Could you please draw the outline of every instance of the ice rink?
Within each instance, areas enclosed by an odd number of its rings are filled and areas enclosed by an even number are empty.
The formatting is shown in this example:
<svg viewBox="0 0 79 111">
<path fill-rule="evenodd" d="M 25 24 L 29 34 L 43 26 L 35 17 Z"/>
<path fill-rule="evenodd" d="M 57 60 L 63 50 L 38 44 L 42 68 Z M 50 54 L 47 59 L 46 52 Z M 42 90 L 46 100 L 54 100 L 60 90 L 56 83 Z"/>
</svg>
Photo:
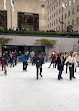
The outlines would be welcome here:
<svg viewBox="0 0 79 111">
<path fill-rule="evenodd" d="M 52 67 L 50 69 L 48 68 L 49 64 L 50 63 L 45 63 L 47 64 L 43 65 L 43 74 L 42 72 L 43 78 L 39 78 L 39 80 L 36 80 L 36 67 L 29 64 L 27 71 L 28 72 L 23 72 L 22 69 L 22 65 L 20 62 L 16 67 L 12 68 L 14 67 L 10 68 L 8 65 L 7 72 L 8 70 L 8 75 L 6 76 L 5 77 L 4 72 L 1 71 L 1 66 L 0 69 L 0 111 L 79 111 L 79 68 L 77 69 L 77 73 L 75 73 L 75 75 L 76 79 L 73 79 L 71 82 L 69 79 L 69 72 L 67 75 L 64 70 L 62 77 L 63 77 L 63 80 L 59 81 L 57 80 L 58 72 L 57 70 Z"/>
</svg>

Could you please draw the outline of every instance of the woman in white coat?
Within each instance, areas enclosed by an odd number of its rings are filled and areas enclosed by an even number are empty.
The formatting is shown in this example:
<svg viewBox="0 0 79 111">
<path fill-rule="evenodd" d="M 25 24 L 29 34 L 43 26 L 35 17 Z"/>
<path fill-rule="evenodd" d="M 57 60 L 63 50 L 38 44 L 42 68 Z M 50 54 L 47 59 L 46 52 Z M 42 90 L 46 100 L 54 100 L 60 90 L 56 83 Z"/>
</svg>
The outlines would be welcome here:
<svg viewBox="0 0 79 111">
<path fill-rule="evenodd" d="M 74 76 L 74 68 L 77 64 L 76 59 L 74 57 L 74 53 L 72 52 L 71 51 L 70 55 L 65 62 L 65 65 L 68 61 L 69 63 L 69 68 L 70 76 L 70 80 L 72 80 L 72 78 L 76 78 Z"/>
</svg>

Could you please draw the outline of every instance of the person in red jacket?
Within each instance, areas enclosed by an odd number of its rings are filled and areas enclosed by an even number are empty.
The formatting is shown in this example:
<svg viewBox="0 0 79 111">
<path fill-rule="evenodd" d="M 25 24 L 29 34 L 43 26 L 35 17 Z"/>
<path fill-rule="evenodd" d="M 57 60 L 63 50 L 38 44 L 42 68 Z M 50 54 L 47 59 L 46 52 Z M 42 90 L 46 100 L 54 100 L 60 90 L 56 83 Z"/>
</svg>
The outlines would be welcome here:
<svg viewBox="0 0 79 111">
<path fill-rule="evenodd" d="M 4 69 L 4 72 L 6 76 L 7 74 L 6 65 L 6 61 L 5 56 L 2 56 L 1 59 L 1 63 Z"/>
<path fill-rule="evenodd" d="M 55 66 L 55 62 L 56 58 L 55 54 L 52 54 L 50 58 L 48 58 L 52 60 L 51 61 L 49 68 L 48 66 L 49 69 L 53 63 L 53 69 Z"/>
</svg>

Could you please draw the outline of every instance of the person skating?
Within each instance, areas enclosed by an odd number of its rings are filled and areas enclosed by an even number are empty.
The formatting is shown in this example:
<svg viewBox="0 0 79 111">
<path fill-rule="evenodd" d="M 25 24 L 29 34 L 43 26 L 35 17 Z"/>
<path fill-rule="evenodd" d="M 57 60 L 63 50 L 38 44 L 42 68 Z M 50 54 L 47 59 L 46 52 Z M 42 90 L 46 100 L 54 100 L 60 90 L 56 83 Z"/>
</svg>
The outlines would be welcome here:
<svg viewBox="0 0 79 111">
<path fill-rule="evenodd" d="M 78 66 L 76 58 L 76 54 L 78 53 L 74 52 L 73 53 L 73 57 L 75 62 L 74 65 L 74 72 L 76 72 L 77 66 Z"/>
<path fill-rule="evenodd" d="M 27 65 L 28 65 L 25 52 L 24 51 L 22 57 L 23 67 L 23 71 L 27 71 Z"/>
<path fill-rule="evenodd" d="M 39 54 L 35 61 L 36 65 L 36 69 L 37 71 L 36 75 L 37 75 L 36 79 L 38 79 L 39 75 L 39 73 L 41 77 L 43 77 L 42 74 L 42 69 L 43 59 L 41 58 L 41 54 Z M 40 73 L 39 72 L 40 69 Z"/>
<path fill-rule="evenodd" d="M 70 80 L 72 80 L 72 78 L 75 78 L 74 73 L 74 65 L 76 65 L 76 62 L 74 58 L 74 53 L 72 52 L 71 51 L 70 55 L 65 62 L 65 65 L 68 61 L 69 63 L 69 68 L 70 76 Z"/>
<path fill-rule="evenodd" d="M 6 61 L 5 56 L 2 56 L 1 61 L 2 67 L 3 65 L 5 75 L 7 75 L 6 65 Z"/>
<path fill-rule="evenodd" d="M 17 54 L 16 49 L 14 53 L 14 57 L 15 67 L 17 64 Z"/>
<path fill-rule="evenodd" d="M 5 53 L 6 64 L 8 67 L 8 61 L 9 57 L 8 52 L 7 50 Z"/>
<path fill-rule="evenodd" d="M 77 54 L 75 56 L 77 63 L 77 67 L 79 67 L 79 51 L 77 51 Z M 76 68 L 75 71 L 76 73 Z"/>
<path fill-rule="evenodd" d="M 51 59 L 51 62 L 49 67 L 47 68 L 50 68 L 53 63 L 53 69 L 55 66 L 55 62 L 56 58 L 55 54 L 51 54 L 53 55 L 48 59 Z"/>
<path fill-rule="evenodd" d="M 55 51 L 55 58 L 56 56 L 55 63 L 55 69 L 57 65 L 57 59 L 58 55 Z"/>
<path fill-rule="evenodd" d="M 59 80 L 63 79 L 62 76 L 61 76 L 64 69 L 64 54 L 62 53 L 61 52 L 57 59 L 58 71 L 59 69 L 58 80 Z"/>
<path fill-rule="evenodd" d="M 33 66 L 33 61 L 35 54 L 35 52 L 33 51 L 31 52 L 30 53 L 30 59 Z"/>
<path fill-rule="evenodd" d="M 68 71 L 68 67 L 69 63 L 67 61 L 66 66 L 66 74 Z M 65 62 L 69 56 L 69 54 L 68 52 L 65 56 Z"/>
<path fill-rule="evenodd" d="M 10 67 L 12 67 L 12 64 L 14 68 L 14 57 L 11 53 L 10 55 L 10 59 L 9 57 L 10 63 Z"/>
</svg>

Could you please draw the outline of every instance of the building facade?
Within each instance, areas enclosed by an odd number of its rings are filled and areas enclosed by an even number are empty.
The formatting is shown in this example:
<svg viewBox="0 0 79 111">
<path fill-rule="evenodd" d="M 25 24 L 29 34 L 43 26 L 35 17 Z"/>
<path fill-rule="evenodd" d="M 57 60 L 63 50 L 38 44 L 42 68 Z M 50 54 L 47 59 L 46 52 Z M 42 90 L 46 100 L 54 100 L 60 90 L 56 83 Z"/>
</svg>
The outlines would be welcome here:
<svg viewBox="0 0 79 111">
<path fill-rule="evenodd" d="M 7 29 L 11 28 L 16 29 L 18 27 L 20 29 L 26 28 L 26 30 L 31 30 L 35 31 L 42 30 L 46 30 L 47 26 L 46 21 L 47 12 L 46 11 L 46 0 L 14 0 L 12 1 L 13 5 L 13 6 L 12 8 L 11 1 L 12 0 L 6 0 L 5 6 L 6 4 L 6 10 L 4 7 L 4 0 L 0 0 L 0 28 L 7 28 Z"/>
<path fill-rule="evenodd" d="M 71 26 L 69 25 L 73 26 L 73 30 L 76 31 L 78 31 L 79 33 L 79 0 L 47 0 L 47 30 L 53 30 L 61 32 L 62 30 L 63 29 L 64 30 L 62 31 L 67 31 L 67 26 Z M 62 2 L 64 5 L 63 11 L 62 8 Z M 63 28 L 62 28 L 62 22 L 63 24 Z M 62 19 L 63 16 L 63 21 Z"/>
</svg>

